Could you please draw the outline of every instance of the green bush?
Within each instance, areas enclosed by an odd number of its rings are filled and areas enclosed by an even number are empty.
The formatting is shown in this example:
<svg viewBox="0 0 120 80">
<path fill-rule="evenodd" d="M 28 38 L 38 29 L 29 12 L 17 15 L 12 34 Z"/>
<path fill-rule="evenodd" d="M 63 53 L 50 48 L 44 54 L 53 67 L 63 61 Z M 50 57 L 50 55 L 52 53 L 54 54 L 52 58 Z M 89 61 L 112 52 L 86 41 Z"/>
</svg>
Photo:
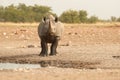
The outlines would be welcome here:
<svg viewBox="0 0 120 80">
<path fill-rule="evenodd" d="M 78 23 L 79 21 L 79 19 L 78 15 L 79 15 L 77 11 L 73 10 L 69 10 L 64 12 L 63 12 L 60 17 L 60 19 L 62 22 L 69 23 Z"/>
</svg>

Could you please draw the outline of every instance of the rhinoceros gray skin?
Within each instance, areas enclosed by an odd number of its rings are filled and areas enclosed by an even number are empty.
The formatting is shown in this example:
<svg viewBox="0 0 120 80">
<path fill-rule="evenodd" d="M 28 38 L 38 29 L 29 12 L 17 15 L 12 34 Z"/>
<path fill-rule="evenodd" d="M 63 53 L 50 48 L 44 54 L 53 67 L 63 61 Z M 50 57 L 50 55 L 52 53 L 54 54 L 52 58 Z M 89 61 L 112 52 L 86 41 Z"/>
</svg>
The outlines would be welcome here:
<svg viewBox="0 0 120 80">
<path fill-rule="evenodd" d="M 58 43 L 62 36 L 64 30 L 64 26 L 63 23 L 62 23 L 59 21 L 55 21 L 55 19 L 52 15 L 52 19 L 51 17 L 49 17 L 46 19 L 41 21 L 41 22 L 38 27 L 38 33 L 39 37 L 41 40 L 41 49 L 42 47 L 40 54 L 40 56 L 48 56 L 48 45 L 46 44 L 51 43 L 50 51 L 50 55 L 56 55 L 57 53 L 56 48 L 57 50 Z"/>
</svg>

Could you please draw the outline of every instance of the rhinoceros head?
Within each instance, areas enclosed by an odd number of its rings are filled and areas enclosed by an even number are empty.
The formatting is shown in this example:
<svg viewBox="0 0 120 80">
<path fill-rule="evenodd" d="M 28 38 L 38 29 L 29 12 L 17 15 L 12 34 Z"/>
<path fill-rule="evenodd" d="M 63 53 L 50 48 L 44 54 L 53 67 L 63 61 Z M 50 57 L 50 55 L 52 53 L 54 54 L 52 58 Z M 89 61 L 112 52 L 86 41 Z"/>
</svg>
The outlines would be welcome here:
<svg viewBox="0 0 120 80">
<path fill-rule="evenodd" d="M 47 16 L 49 17 L 44 17 L 44 21 L 46 26 L 47 24 L 48 28 L 47 34 L 50 35 L 55 35 L 56 31 L 56 29 L 55 22 L 56 24 L 55 19 L 52 15 Z"/>
</svg>

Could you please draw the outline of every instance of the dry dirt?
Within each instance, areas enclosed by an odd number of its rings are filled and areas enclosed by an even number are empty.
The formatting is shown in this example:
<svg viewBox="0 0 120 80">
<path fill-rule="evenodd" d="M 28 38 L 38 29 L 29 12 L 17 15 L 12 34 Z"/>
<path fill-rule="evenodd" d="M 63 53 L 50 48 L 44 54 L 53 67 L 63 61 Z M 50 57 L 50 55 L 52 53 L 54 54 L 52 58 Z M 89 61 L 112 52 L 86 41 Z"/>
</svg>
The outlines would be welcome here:
<svg viewBox="0 0 120 80">
<path fill-rule="evenodd" d="M 120 80 L 120 24 L 118 23 L 112 23 L 86 24 L 65 24 L 65 31 L 62 39 L 59 44 L 58 49 L 58 54 L 55 56 L 42 57 L 38 56 L 40 52 L 41 48 L 40 45 L 40 41 L 37 34 L 37 29 L 38 23 L 16 23 L 18 24 L 10 23 L 0 23 L 0 62 L 23 63 L 29 63 L 40 64 L 43 68 L 36 69 L 20 70 L 0 70 L 0 80 L 81 80 L 111 80 Z"/>
</svg>

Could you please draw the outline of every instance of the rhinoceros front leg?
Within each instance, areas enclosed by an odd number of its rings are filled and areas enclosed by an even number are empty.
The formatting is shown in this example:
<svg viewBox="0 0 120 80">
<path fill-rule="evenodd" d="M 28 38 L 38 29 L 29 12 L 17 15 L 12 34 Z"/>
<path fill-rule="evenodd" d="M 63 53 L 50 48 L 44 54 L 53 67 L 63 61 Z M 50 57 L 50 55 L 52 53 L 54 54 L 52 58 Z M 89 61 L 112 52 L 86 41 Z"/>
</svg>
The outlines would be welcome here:
<svg viewBox="0 0 120 80">
<path fill-rule="evenodd" d="M 41 39 L 41 49 L 42 47 L 40 54 L 40 56 L 47 56 L 48 54 L 48 48 L 47 41 L 46 43 L 44 39 Z"/>
<path fill-rule="evenodd" d="M 57 50 L 58 42 L 59 41 L 56 37 L 55 40 L 52 42 L 50 55 L 56 55 L 57 54 Z"/>
</svg>

